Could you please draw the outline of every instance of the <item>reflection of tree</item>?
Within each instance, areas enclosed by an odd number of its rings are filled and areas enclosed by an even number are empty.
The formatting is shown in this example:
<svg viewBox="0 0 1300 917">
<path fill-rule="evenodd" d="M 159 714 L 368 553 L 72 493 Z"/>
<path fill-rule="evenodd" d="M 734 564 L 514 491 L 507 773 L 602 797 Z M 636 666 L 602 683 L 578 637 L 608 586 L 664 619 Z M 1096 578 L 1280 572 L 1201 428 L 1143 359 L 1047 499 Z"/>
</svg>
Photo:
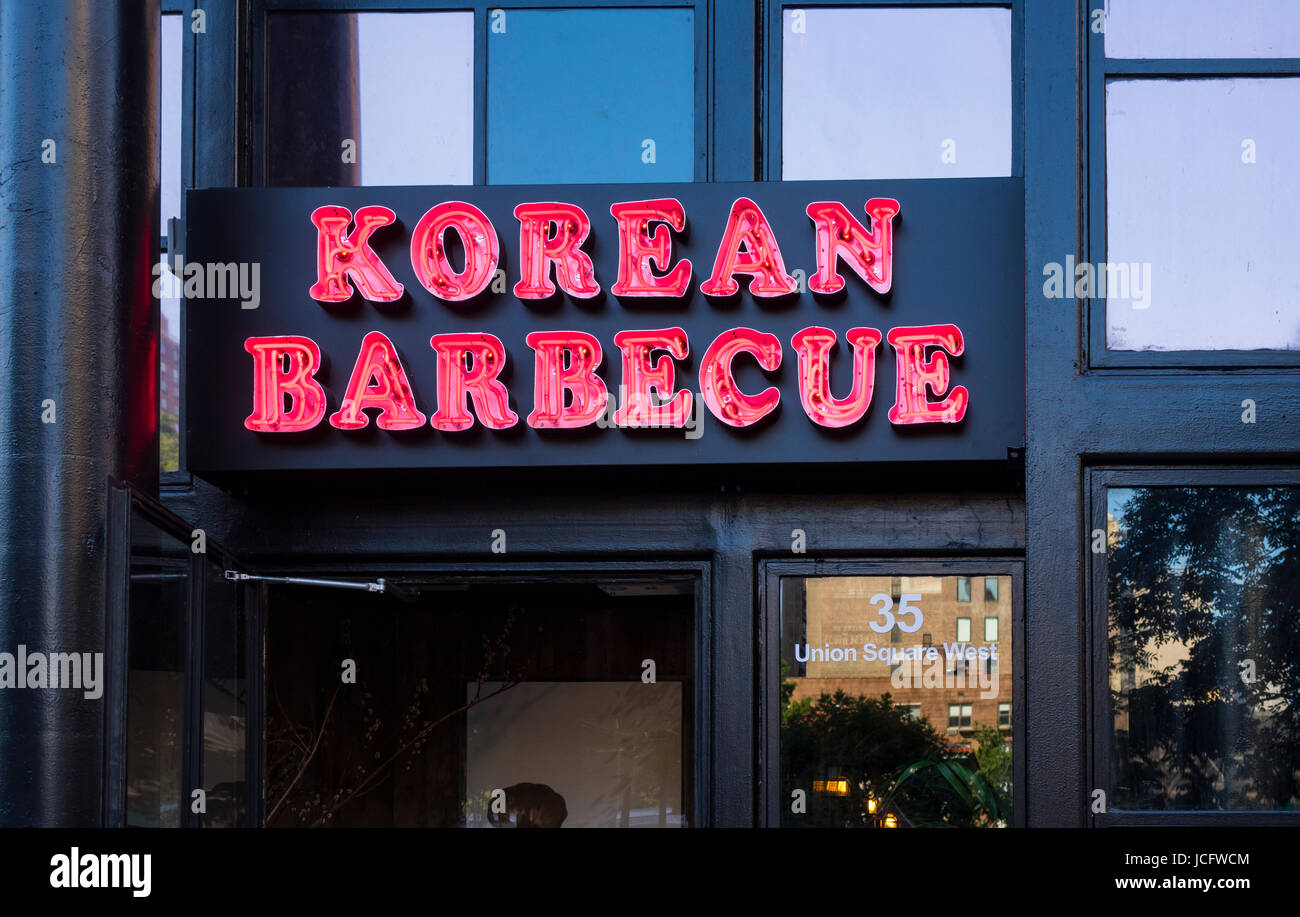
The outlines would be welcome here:
<svg viewBox="0 0 1300 917">
<path fill-rule="evenodd" d="M 787 682 L 782 691 L 781 761 L 783 800 L 789 800 L 794 789 L 804 789 L 808 799 L 807 814 L 787 818 L 787 823 L 811 827 L 870 826 L 869 799 L 893 801 L 913 825 L 971 825 L 977 823 L 977 814 L 970 806 L 967 793 L 950 783 L 952 769 L 920 765 L 958 761 L 970 763 L 970 755 L 949 756 L 945 739 L 926 721 L 910 719 L 907 708 L 895 705 L 888 693 L 879 698 L 853 697 L 841 691 L 790 703 L 794 682 Z M 847 781 L 847 795 L 815 792 L 813 780 L 840 779 Z"/>
<path fill-rule="evenodd" d="M 1136 489 L 1115 514 L 1108 567 L 1111 692 L 1115 723 L 1115 768 L 1120 806 L 1161 809 L 1292 808 L 1300 801 L 1300 572 L 1300 488 L 1167 488 Z"/>
</svg>

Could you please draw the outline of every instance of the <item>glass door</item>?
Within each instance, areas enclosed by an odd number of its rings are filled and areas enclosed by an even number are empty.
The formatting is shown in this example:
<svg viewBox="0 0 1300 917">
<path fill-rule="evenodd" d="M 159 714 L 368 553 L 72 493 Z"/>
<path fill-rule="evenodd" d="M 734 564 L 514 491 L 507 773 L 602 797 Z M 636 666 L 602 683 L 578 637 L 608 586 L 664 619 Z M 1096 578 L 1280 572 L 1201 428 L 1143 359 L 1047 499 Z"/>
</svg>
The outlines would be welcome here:
<svg viewBox="0 0 1300 917">
<path fill-rule="evenodd" d="M 1018 757 L 1013 753 L 1023 696 L 1015 654 L 1021 627 L 1021 563 L 1004 561 L 920 562 L 772 562 L 766 563 L 763 629 L 760 638 L 764 679 L 762 772 L 767 825 L 786 827 L 1005 827 L 1017 823 Z"/>
</svg>

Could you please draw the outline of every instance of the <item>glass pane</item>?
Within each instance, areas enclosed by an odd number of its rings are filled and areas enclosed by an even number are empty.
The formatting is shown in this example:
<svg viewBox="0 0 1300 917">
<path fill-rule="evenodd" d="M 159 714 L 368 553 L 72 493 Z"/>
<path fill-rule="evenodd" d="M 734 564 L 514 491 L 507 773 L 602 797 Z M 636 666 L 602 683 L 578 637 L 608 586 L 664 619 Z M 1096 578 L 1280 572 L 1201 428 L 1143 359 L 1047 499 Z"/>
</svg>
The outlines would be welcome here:
<svg viewBox="0 0 1300 917">
<path fill-rule="evenodd" d="M 487 95 L 488 180 L 495 184 L 628 182 L 688 182 L 693 180 L 695 103 L 694 14 L 690 9 L 585 10 L 493 10 L 489 17 Z M 552 84 L 546 95 L 540 94 L 544 84 Z"/>
<path fill-rule="evenodd" d="M 691 583 L 676 581 L 509 585 L 447 584 L 402 578 L 393 586 L 402 597 L 327 590 L 280 589 L 271 597 L 268 627 L 267 823 L 271 826 L 506 827 L 688 827 L 694 815 L 694 595 Z M 338 685 L 340 659 L 356 662 L 356 684 Z M 321 751 L 306 753 L 319 737 Z"/>
<path fill-rule="evenodd" d="M 1106 55 L 1113 58 L 1255 58 L 1300 57 L 1300 21 L 1294 0 L 1118 0 L 1107 0 L 1105 24 Z"/>
<path fill-rule="evenodd" d="M 1300 666 L 1300 589 L 1300 487 L 1157 487 L 1108 490 L 1108 653 L 1113 725 L 1112 762 L 1114 807 L 1149 810 L 1274 810 L 1300 807 Z"/>
<path fill-rule="evenodd" d="M 1076 295 L 1106 297 L 1107 347 L 1112 350 L 1201 351 L 1300 348 L 1300 273 L 1293 269 L 1300 244 L 1300 118 L 1300 79 L 1235 78 L 1167 80 L 1109 80 L 1106 92 L 1107 265 L 1077 267 Z"/>
<path fill-rule="evenodd" d="M 165 236 L 169 230 L 168 219 L 181 217 L 182 158 L 181 153 L 183 116 L 182 101 L 183 79 L 182 61 L 183 17 L 178 14 L 162 15 L 161 30 L 160 84 L 161 209 L 160 218 L 161 231 Z M 179 361 L 179 298 L 163 295 L 160 299 L 161 310 L 159 386 L 160 471 L 179 471 L 178 449 L 180 386 Z M 172 292 L 172 276 L 168 254 L 164 252 L 160 291 Z"/>
<path fill-rule="evenodd" d="M 985 600 L 996 602 L 998 597 L 998 579 L 995 577 L 986 577 L 984 581 L 985 587 Z"/>
<path fill-rule="evenodd" d="M 190 547 L 138 515 L 132 518 L 128 640 L 127 707 L 126 822 L 131 826 L 178 827 L 181 819 L 185 665 L 189 593 Z"/>
<path fill-rule="evenodd" d="M 268 15 L 267 183 L 274 186 L 468 184 L 473 182 L 473 14 L 468 12 L 428 13 L 273 13 Z"/>
<path fill-rule="evenodd" d="M 985 642 L 990 643 L 996 643 L 998 640 L 999 627 L 998 617 L 984 617 Z M 996 601 L 996 594 L 993 600 Z"/>
<path fill-rule="evenodd" d="M 181 217 L 182 159 L 181 155 L 183 114 L 182 103 L 183 79 L 182 59 L 183 17 L 178 14 L 164 14 L 161 21 L 161 50 L 159 67 L 160 89 L 160 129 L 161 169 L 160 224 L 163 235 L 168 232 L 168 219 Z"/>
<path fill-rule="evenodd" d="M 781 799 L 792 800 L 795 789 L 804 791 L 805 813 L 783 804 L 782 826 L 808 827 L 1005 826 L 1011 822 L 1011 731 L 999 726 L 998 703 L 1011 695 L 1013 671 L 1010 642 L 978 645 L 959 640 L 926 647 L 919 638 L 922 626 L 945 636 L 957 632 L 957 576 L 902 576 L 899 598 L 890 598 L 890 576 L 782 577 L 781 582 Z M 1002 576 L 999 602 L 983 604 L 985 614 L 1011 626 L 1010 577 Z M 883 641 L 883 634 L 896 624 L 905 634 L 902 646 Z M 999 653 L 1000 666 L 990 669 L 985 663 Z M 955 790 L 950 775 L 972 791 Z"/>
<path fill-rule="evenodd" d="M 242 598 L 244 591 L 240 585 L 224 579 L 222 570 L 217 564 L 206 564 L 205 569 L 203 708 L 204 728 L 203 784 L 207 794 L 207 811 L 201 824 L 211 827 L 240 827 L 246 824 L 247 804 L 245 744 L 247 700 L 245 692 L 244 654 L 245 620 Z"/>
<path fill-rule="evenodd" d="M 967 577 L 957 577 L 957 602 L 971 602 L 970 593 L 970 579 Z"/>
<path fill-rule="evenodd" d="M 784 10 L 782 72 L 782 175 L 785 180 L 1010 176 L 1012 161 L 1011 19 L 1009 8 L 922 9 L 788 9 Z"/>
</svg>

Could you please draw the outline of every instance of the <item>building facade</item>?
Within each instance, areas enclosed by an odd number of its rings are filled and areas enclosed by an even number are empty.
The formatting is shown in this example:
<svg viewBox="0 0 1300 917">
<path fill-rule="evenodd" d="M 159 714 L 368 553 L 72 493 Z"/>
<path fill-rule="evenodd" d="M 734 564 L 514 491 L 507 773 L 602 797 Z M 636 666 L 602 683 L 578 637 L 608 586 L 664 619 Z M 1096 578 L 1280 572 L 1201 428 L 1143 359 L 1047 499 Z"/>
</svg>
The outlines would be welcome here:
<svg viewBox="0 0 1300 917">
<path fill-rule="evenodd" d="M 1300 292 L 1294 271 L 1300 16 L 1282 0 L 782 3 L 679 0 L 505 4 L 419 0 L 251 0 L 67 3 L 3 8 L 1 109 L 8 157 L 3 269 L 9 463 L 0 640 L 16 683 L 0 716 L 0 823 L 165 826 L 1065 827 L 1293 823 L 1299 802 Z M 35 654 L 102 653 L 100 695 L 32 681 Z"/>
</svg>

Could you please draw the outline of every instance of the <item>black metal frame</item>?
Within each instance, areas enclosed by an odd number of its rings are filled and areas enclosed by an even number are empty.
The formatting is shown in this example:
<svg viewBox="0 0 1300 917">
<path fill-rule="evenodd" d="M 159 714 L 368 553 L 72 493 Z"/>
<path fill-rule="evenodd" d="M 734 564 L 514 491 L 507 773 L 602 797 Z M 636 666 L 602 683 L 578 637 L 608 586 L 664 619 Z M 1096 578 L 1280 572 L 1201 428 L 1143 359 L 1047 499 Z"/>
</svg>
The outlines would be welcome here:
<svg viewBox="0 0 1300 917">
<path fill-rule="evenodd" d="M 859 560 L 796 560 L 769 558 L 759 561 L 758 624 L 756 631 L 758 691 L 757 744 L 756 822 L 761 826 L 780 826 L 783 800 L 780 796 L 779 750 L 780 746 L 780 580 L 784 577 L 921 576 L 1008 575 L 1012 582 L 1012 661 L 1013 827 L 1024 827 L 1028 822 L 1025 779 L 1027 759 L 1024 657 L 1024 561 L 1018 558 L 980 557 L 917 559 L 903 556 L 893 560 L 880 556 Z"/>
<path fill-rule="evenodd" d="M 118 828 L 125 825 L 126 807 L 130 573 L 132 528 L 136 514 L 184 544 L 191 544 L 194 526 L 131 485 L 108 479 L 107 606 L 105 620 L 105 662 L 107 677 L 104 696 L 105 736 L 103 780 L 103 825 Z M 212 538 L 205 538 L 206 553 L 190 553 L 189 586 L 185 626 L 186 635 L 180 814 L 182 827 L 198 827 L 201 819 L 192 811 L 190 792 L 203 786 L 205 637 L 204 565 L 213 563 L 224 569 L 245 569 L 233 555 Z M 260 637 L 256 641 L 259 655 L 246 657 L 248 711 L 246 723 L 245 768 L 247 775 L 260 775 L 260 741 L 252 742 L 254 687 L 257 691 L 256 701 L 261 699 Z M 249 615 L 261 625 L 260 603 L 254 599 Z M 240 602 L 246 599 L 246 588 L 240 588 Z M 253 639 L 246 642 L 245 653 L 253 648 Z"/>
<path fill-rule="evenodd" d="M 1089 32 L 1089 21 L 1094 11 L 1104 10 L 1104 0 L 1089 0 L 1083 16 L 1087 54 L 1084 82 L 1086 103 L 1087 143 L 1086 240 L 1087 262 L 1105 262 L 1107 247 L 1105 112 L 1105 85 L 1111 78 L 1197 79 L 1243 77 L 1300 77 L 1300 58 L 1248 59 L 1132 59 L 1106 58 L 1104 36 Z M 1106 348 L 1106 297 L 1103 293 L 1082 302 L 1086 318 L 1084 350 L 1090 368 L 1128 370 L 1147 368 L 1220 371 L 1232 369 L 1281 373 L 1288 369 L 1300 371 L 1300 350 L 1148 351 L 1111 351 Z"/>
<path fill-rule="evenodd" d="M 1221 487 L 1300 486 L 1300 468 L 1293 466 L 1159 466 L 1145 467 L 1098 465 L 1087 470 L 1087 493 L 1091 531 L 1107 531 L 1107 490 L 1113 487 L 1212 486 Z M 1107 553 L 1090 553 L 1089 574 L 1086 580 L 1088 619 L 1088 654 L 1087 665 L 1090 713 L 1088 787 L 1104 790 L 1106 800 L 1114 799 L 1110 737 L 1113 725 L 1109 688 L 1107 581 Z M 1090 825 L 1097 827 L 1172 825 L 1300 825 L 1300 811 L 1245 810 L 1237 811 L 1188 810 L 1170 811 L 1115 810 L 1108 808 L 1104 813 L 1089 812 Z"/>
</svg>

